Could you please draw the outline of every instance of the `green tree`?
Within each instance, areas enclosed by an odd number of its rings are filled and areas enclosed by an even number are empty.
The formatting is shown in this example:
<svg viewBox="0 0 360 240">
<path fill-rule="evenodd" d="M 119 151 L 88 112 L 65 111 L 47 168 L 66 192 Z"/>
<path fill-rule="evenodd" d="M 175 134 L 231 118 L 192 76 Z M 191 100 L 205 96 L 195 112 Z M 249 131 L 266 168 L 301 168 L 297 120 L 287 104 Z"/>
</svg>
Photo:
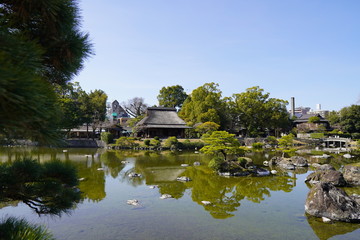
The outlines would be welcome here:
<svg viewBox="0 0 360 240">
<path fill-rule="evenodd" d="M 293 146 L 294 135 L 293 134 L 283 135 L 280 139 L 278 139 L 279 146 L 283 148 L 288 148 L 292 146 Z"/>
<path fill-rule="evenodd" d="M 92 52 L 88 34 L 80 31 L 80 25 L 81 19 L 79 16 L 79 11 L 76 0 L 42 0 L 32 1 L 28 0 L 20 1 L 9 1 L 5 0 L 1 2 L 0 25 L 7 29 L 13 35 L 20 35 L 25 41 L 34 43 L 41 49 L 40 64 L 37 69 L 37 73 L 52 83 L 56 83 L 63 84 L 70 80 L 82 69 L 84 61 Z"/>
<path fill-rule="evenodd" d="M 192 93 L 188 96 L 183 105 L 179 114 L 188 124 L 192 126 L 197 123 L 201 123 L 210 121 L 219 124 L 221 129 L 224 129 L 226 126 L 227 120 L 225 100 L 221 96 L 221 92 L 218 88 L 218 84 L 212 83 L 207 83 L 202 86 L 192 91 Z"/>
<path fill-rule="evenodd" d="M 320 121 L 320 117 L 316 116 L 311 116 L 308 120 L 309 123 L 316 123 Z"/>
<path fill-rule="evenodd" d="M 339 123 L 344 130 L 349 133 L 360 133 L 360 105 L 352 105 L 349 107 L 345 107 L 340 110 L 340 119 Z"/>
<path fill-rule="evenodd" d="M 202 135 L 206 133 L 211 133 L 218 130 L 220 126 L 220 125 L 214 122 L 207 122 L 203 123 L 199 125 L 194 129 Z"/>
<path fill-rule="evenodd" d="M 181 108 L 184 102 L 187 97 L 187 95 L 182 86 L 178 85 L 173 86 L 165 87 L 161 89 L 157 98 L 159 102 L 159 106 L 168 107 Z"/>
<path fill-rule="evenodd" d="M 239 128 L 246 128 L 246 135 L 251 136 L 257 136 L 263 134 L 267 131 L 275 132 L 281 129 L 287 128 L 289 125 L 289 116 L 286 107 L 288 102 L 284 100 L 273 98 L 269 98 L 270 94 L 268 93 L 264 93 L 262 89 L 257 86 L 256 87 L 248 88 L 244 93 L 234 94 L 229 104 L 231 111 L 233 125 Z"/>
<path fill-rule="evenodd" d="M 234 134 L 231 134 L 225 131 L 215 131 L 210 134 L 206 135 L 202 138 L 206 145 L 200 149 L 200 151 L 206 154 L 220 154 L 222 155 L 224 160 L 226 161 L 229 154 L 230 155 L 236 155 L 242 152 L 239 141 L 236 139 Z"/>
<path fill-rule="evenodd" d="M 74 0 L 57 0 L 49 1 L 45 0 L 27 1 L 1 1 L 0 6 L 0 118 L 0 134 L 10 138 L 26 138 L 41 142 L 54 143 L 60 136 L 58 130 L 62 128 L 59 124 L 59 103 L 56 98 L 52 84 L 57 83 L 62 85 L 71 79 L 83 67 L 83 62 L 91 53 L 91 45 L 88 39 L 88 35 L 83 33 L 79 30 L 80 22 L 77 5 Z"/>
</svg>

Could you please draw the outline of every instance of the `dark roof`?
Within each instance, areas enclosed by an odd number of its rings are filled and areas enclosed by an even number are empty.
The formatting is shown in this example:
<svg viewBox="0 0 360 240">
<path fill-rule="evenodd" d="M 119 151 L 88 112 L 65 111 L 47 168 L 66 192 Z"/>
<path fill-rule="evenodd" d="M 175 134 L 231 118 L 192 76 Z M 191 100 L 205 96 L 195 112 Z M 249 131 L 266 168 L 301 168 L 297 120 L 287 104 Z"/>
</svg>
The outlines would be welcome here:
<svg viewBox="0 0 360 240">
<path fill-rule="evenodd" d="M 191 128 L 187 126 L 186 125 L 185 121 L 180 118 L 177 113 L 175 108 L 159 107 L 151 107 L 147 109 L 147 116 L 137 123 L 137 127 L 144 128 Z"/>
<path fill-rule="evenodd" d="M 324 118 L 319 114 L 299 114 L 298 116 L 297 114 L 297 118 L 293 121 L 296 123 L 301 123 L 308 122 L 309 118 L 312 117 L 319 117 L 321 123 L 322 122 L 327 122 L 329 121 Z"/>
</svg>

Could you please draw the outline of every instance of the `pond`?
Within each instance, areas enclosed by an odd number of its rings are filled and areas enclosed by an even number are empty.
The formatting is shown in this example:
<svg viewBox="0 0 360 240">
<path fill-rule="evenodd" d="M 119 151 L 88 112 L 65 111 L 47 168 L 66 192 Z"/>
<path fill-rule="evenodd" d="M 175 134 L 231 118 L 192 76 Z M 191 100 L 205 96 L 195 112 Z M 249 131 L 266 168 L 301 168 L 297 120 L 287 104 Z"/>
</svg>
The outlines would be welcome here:
<svg viewBox="0 0 360 240">
<path fill-rule="evenodd" d="M 311 170 L 307 168 L 294 171 L 277 169 L 277 175 L 262 177 L 220 177 L 207 167 L 210 157 L 192 152 L 155 152 L 109 151 L 101 149 L 58 149 L 30 148 L 0 148 L 0 162 L 10 162 L 25 155 L 30 155 L 42 162 L 54 159 L 71 162 L 78 168 L 79 178 L 85 178 L 79 183 L 83 198 L 70 213 L 60 216 L 38 216 L 26 205 L 20 202 L 0 203 L 0 217 L 11 216 L 22 217 L 31 222 L 46 225 L 57 239 L 102 239 L 253 239 L 360 239 L 360 224 L 338 223 L 327 224 L 318 219 L 306 215 L 304 209 L 305 200 L 309 189 L 304 180 Z M 270 158 L 272 154 L 257 153 L 252 157 L 257 165 Z M 138 206 L 127 205 L 128 199 L 136 199 L 140 202 Z M 180 176 L 188 177 L 193 181 L 183 182 L 175 180 Z M 360 195 L 360 188 L 345 189 Z M 173 198 L 161 199 L 161 194 L 171 194 Z M 335 166 L 341 166 L 340 159 L 334 158 Z M 129 173 L 139 173 L 140 177 L 129 177 Z M 201 201 L 210 201 L 211 205 L 204 205 Z M 194 162 L 200 162 L 200 166 L 194 166 Z"/>
</svg>

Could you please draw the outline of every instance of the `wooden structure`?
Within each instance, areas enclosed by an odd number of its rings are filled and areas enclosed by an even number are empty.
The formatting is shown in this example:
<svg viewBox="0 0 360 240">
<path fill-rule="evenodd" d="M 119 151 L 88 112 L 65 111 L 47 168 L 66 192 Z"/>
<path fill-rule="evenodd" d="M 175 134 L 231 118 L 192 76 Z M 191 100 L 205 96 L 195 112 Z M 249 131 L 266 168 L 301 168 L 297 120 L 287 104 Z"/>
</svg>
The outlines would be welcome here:
<svg viewBox="0 0 360 240">
<path fill-rule="evenodd" d="M 136 136 L 143 137 L 152 138 L 156 136 L 163 138 L 168 138 L 166 137 L 174 136 L 180 138 L 185 138 L 185 129 L 192 128 L 186 125 L 185 121 L 180 118 L 177 113 L 175 108 L 157 107 L 149 107 L 146 113 L 146 117 L 144 118 L 136 124 Z"/>
<path fill-rule="evenodd" d="M 294 127 L 296 127 L 299 129 L 305 129 L 311 132 L 314 131 L 318 130 L 320 126 L 324 126 L 326 130 L 327 129 L 330 129 L 330 125 L 329 121 L 324 118 L 319 114 L 301 114 L 296 116 L 298 117 L 293 121 Z M 319 121 L 311 123 L 309 120 L 312 117 L 318 117 L 319 119 Z"/>
</svg>

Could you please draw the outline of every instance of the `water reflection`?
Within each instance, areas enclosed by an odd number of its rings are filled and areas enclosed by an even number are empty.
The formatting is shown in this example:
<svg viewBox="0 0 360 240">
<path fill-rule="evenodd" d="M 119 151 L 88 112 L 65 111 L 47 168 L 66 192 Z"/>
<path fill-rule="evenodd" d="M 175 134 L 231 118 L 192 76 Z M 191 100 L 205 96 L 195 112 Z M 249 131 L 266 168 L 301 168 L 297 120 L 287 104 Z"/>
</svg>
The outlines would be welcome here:
<svg viewBox="0 0 360 240">
<path fill-rule="evenodd" d="M 291 193 L 297 186 L 297 174 L 305 174 L 309 168 L 299 168 L 293 171 L 284 170 L 276 167 L 272 168 L 278 172 L 276 176 L 260 177 L 220 177 L 207 167 L 210 157 L 200 154 L 191 153 L 159 152 L 115 151 L 108 151 L 92 149 L 68 149 L 64 152 L 60 149 L 0 149 L 0 162 L 11 162 L 25 155 L 30 155 L 42 162 L 57 159 L 64 161 L 71 161 L 78 168 L 79 178 L 84 179 L 80 183 L 79 188 L 82 193 L 80 204 L 88 202 L 97 203 L 103 201 L 108 196 L 105 190 L 106 180 L 114 179 L 121 185 L 135 189 L 139 192 L 144 190 L 141 186 L 146 185 L 151 186 L 156 184 L 159 195 L 170 194 L 176 199 L 188 199 L 205 211 L 214 219 L 228 219 L 236 216 L 237 212 L 245 211 L 241 205 L 249 201 L 256 204 L 260 204 L 265 200 L 271 198 L 274 192 Z M 325 224 L 315 218 L 307 217 L 309 225 L 320 239 L 327 239 L 334 236 L 351 232 L 359 228 L 358 224 L 339 223 Z M 252 157 L 255 164 L 261 165 L 264 160 L 269 160 L 273 154 L 255 153 Z M 329 160 L 339 167 L 346 162 L 355 161 L 344 159 L 342 163 L 336 155 Z M 180 176 L 185 176 L 193 180 L 188 182 L 180 182 L 175 179 Z M 142 177 L 129 177 L 129 173 L 139 173 Z M 351 188 L 352 193 L 360 193 L 359 188 Z M 106 185 L 109 192 L 113 191 L 114 185 Z M 202 201 L 210 201 L 211 205 L 203 205 Z M 201 166 L 194 166 L 193 162 L 200 162 Z M 181 166 L 188 163 L 188 167 Z M 299 181 L 299 185 L 305 184 Z M 159 204 L 168 203 L 164 201 Z"/>
<path fill-rule="evenodd" d="M 316 218 L 312 216 L 306 214 L 307 220 L 312 229 L 316 235 L 320 240 L 326 240 L 335 236 L 342 235 L 355 231 L 355 230 L 360 228 L 360 224 L 353 224 L 341 222 L 334 222 L 330 224 L 328 223 L 323 223 L 321 218 Z"/>
</svg>

